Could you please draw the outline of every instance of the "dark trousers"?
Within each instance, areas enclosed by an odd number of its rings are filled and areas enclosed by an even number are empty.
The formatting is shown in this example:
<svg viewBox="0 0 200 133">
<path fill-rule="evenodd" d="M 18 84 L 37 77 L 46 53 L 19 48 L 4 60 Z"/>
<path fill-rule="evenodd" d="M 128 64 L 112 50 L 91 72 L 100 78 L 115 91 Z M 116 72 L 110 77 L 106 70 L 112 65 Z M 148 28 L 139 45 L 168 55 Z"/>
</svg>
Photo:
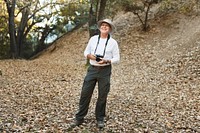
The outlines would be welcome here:
<svg viewBox="0 0 200 133">
<path fill-rule="evenodd" d="M 79 104 L 79 109 L 76 115 L 76 119 L 79 120 L 83 120 L 84 118 L 87 114 L 92 95 L 95 87 L 96 83 L 98 83 L 98 98 L 96 104 L 95 112 L 96 120 L 98 121 L 102 121 L 104 120 L 106 108 L 107 96 L 110 89 L 110 83 L 111 69 L 112 69 L 111 65 L 100 68 L 96 67 L 90 65 L 87 71 L 82 88 Z"/>
</svg>

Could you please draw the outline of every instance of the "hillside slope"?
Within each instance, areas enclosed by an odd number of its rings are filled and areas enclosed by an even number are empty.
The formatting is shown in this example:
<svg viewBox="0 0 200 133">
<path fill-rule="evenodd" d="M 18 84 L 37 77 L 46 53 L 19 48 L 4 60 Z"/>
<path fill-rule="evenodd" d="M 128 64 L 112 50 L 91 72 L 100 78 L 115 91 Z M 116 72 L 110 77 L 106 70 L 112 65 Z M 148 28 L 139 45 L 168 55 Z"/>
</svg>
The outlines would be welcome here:
<svg viewBox="0 0 200 133">
<path fill-rule="evenodd" d="M 113 20 L 117 27 L 117 31 L 113 36 L 119 43 L 121 55 L 121 63 L 113 66 L 112 83 L 108 101 L 105 132 L 114 132 L 118 133 L 123 132 L 129 133 L 140 132 L 200 132 L 200 60 L 200 20 L 199 16 L 187 16 L 180 14 L 170 14 L 150 21 L 151 29 L 149 32 L 145 33 L 140 30 L 138 19 L 133 14 L 129 13 L 124 14 L 122 13 Z M 81 28 L 67 35 L 58 40 L 38 58 L 30 61 L 20 60 L 4 60 L 0 61 L 0 68 L 2 72 L 2 76 L 0 76 L 0 104 L 0 131 L 39 132 L 98 132 L 95 123 L 94 110 L 97 97 L 97 89 L 92 99 L 90 109 L 84 125 L 69 131 L 69 125 L 74 116 L 77 107 L 82 84 L 86 71 L 85 65 L 86 61 L 83 55 L 84 50 L 88 40 L 88 30 Z"/>
</svg>

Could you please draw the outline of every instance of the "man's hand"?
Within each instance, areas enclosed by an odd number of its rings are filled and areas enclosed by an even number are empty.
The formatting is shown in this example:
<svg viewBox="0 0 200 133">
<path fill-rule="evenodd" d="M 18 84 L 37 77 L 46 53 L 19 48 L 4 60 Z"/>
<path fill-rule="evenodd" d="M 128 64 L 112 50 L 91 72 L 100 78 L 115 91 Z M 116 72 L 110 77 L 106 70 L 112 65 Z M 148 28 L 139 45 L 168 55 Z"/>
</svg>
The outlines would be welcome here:
<svg viewBox="0 0 200 133">
<path fill-rule="evenodd" d="M 105 60 L 101 58 L 100 59 L 102 60 L 96 63 L 100 64 L 105 64 Z"/>
<path fill-rule="evenodd" d="M 97 63 L 100 64 L 107 64 L 112 62 L 110 60 L 106 60 L 102 58 L 99 58 L 102 60 Z"/>
<path fill-rule="evenodd" d="M 92 60 L 96 60 L 96 56 L 92 54 L 88 54 L 87 57 L 87 58 Z"/>
</svg>

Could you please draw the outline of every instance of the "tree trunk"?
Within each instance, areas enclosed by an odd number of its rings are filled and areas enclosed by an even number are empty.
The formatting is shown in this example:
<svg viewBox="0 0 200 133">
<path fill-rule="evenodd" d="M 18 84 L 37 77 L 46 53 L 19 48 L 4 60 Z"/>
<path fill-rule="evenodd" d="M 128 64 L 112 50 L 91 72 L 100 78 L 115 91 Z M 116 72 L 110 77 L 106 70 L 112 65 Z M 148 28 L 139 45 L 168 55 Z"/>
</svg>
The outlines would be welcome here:
<svg viewBox="0 0 200 133">
<path fill-rule="evenodd" d="M 145 31 L 147 31 L 149 27 L 148 22 L 148 16 L 150 9 L 150 5 L 151 7 L 152 3 L 148 3 L 147 10 L 145 14 L 145 19 L 143 27 L 144 32 Z"/>
<path fill-rule="evenodd" d="M 98 12 L 99 16 L 98 14 L 98 20 L 100 20 L 104 18 L 104 14 L 107 0 L 100 0 L 100 1 L 99 14 Z"/>
<path fill-rule="evenodd" d="M 23 55 L 23 50 L 24 46 L 23 46 L 25 42 L 26 38 L 25 33 L 25 27 L 27 27 L 28 17 L 29 13 L 29 9 L 27 8 L 25 8 L 22 12 L 22 16 L 19 27 L 18 26 L 17 41 L 17 47 L 19 48 L 18 53 L 18 54 L 21 58 Z"/>
<path fill-rule="evenodd" d="M 11 4 L 9 0 L 5 0 L 9 16 L 9 27 L 10 43 L 10 53 L 12 58 L 17 58 L 19 57 L 18 53 L 18 49 L 16 43 L 16 38 L 15 31 L 16 33 L 15 29 L 14 16 L 15 7 L 16 5 L 16 0 L 12 0 L 12 2 Z"/>
<path fill-rule="evenodd" d="M 94 1 L 96 0 L 91 0 L 91 4 L 89 14 L 89 31 L 90 37 L 96 34 L 98 34 L 98 29 L 95 29 L 95 26 L 97 22 L 98 21 L 104 18 L 104 14 L 107 0 L 98 0 Z M 93 8 L 95 4 L 96 5 L 96 9 L 95 12 Z"/>
<path fill-rule="evenodd" d="M 92 0 L 90 5 L 89 18 L 89 31 L 90 37 L 94 35 L 96 31 L 95 26 L 95 25 L 97 21 L 96 20 L 96 16 L 94 11 L 93 10 L 94 3 L 93 0 Z"/>
<path fill-rule="evenodd" d="M 45 41 L 45 40 L 48 36 L 50 32 L 51 33 L 55 28 L 55 26 L 51 28 L 47 25 L 45 25 L 45 27 L 42 32 L 42 35 L 38 43 L 38 52 L 39 52 L 46 48 Z"/>
</svg>

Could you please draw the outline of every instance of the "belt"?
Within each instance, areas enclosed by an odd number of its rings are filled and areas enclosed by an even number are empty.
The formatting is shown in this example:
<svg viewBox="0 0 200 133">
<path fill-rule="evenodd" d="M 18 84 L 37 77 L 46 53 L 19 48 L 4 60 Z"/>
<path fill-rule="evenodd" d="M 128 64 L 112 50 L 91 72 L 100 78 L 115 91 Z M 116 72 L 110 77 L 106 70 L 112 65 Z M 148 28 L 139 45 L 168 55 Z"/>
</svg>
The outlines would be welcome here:
<svg viewBox="0 0 200 133">
<path fill-rule="evenodd" d="M 99 66 L 91 65 L 93 67 L 97 69 L 101 69 L 111 66 L 109 65 L 103 66 Z"/>
</svg>

